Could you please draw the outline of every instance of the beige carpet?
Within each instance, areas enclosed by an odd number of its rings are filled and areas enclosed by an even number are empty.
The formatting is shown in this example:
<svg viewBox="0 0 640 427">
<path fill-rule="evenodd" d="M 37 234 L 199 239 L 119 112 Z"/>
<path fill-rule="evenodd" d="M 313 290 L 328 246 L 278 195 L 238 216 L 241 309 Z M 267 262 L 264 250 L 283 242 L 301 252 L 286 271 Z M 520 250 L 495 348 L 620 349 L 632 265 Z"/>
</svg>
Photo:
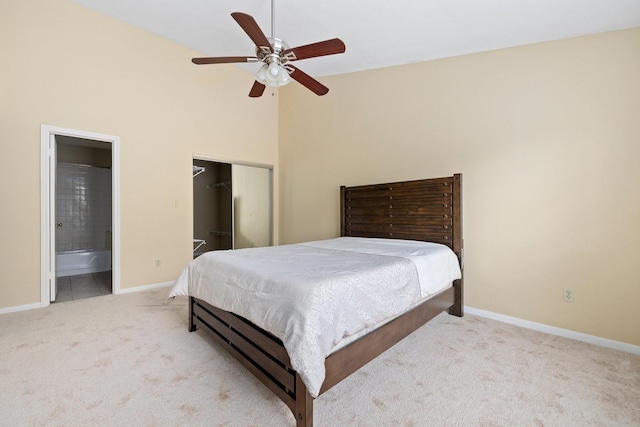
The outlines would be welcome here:
<svg viewBox="0 0 640 427">
<path fill-rule="evenodd" d="M 61 303 L 43 309 L 0 315 L 0 426 L 295 426 L 294 418 L 286 407 L 202 332 L 188 333 L 186 298 L 164 305 L 167 289 Z M 315 401 L 315 426 L 640 426 L 640 357 L 468 315 L 461 319 L 444 313 Z"/>
</svg>

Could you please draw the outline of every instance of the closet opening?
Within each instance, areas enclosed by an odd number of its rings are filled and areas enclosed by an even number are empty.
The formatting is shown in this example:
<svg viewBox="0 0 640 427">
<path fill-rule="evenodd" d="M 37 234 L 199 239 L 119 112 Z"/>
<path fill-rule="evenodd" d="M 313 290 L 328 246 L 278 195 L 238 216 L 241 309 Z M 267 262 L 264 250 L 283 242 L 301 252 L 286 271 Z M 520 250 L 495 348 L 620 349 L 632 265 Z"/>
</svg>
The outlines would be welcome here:
<svg viewBox="0 0 640 427">
<path fill-rule="evenodd" d="M 193 238 L 194 258 L 210 251 L 272 246 L 272 166 L 231 163 L 194 158 L 193 163 Z"/>
</svg>

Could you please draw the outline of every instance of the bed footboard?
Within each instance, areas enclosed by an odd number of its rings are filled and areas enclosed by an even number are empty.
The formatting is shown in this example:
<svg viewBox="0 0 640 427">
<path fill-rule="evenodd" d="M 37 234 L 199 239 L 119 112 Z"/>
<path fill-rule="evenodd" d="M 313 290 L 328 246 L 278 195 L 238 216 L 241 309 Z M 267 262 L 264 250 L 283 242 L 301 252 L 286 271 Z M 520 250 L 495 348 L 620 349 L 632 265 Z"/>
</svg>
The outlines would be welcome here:
<svg viewBox="0 0 640 427">
<path fill-rule="evenodd" d="M 190 332 L 199 327 L 210 334 L 216 342 L 222 346 L 285 403 L 294 415 L 297 427 L 313 427 L 313 399 L 300 377 L 290 364 L 290 360 L 281 340 L 239 316 L 214 307 L 194 297 L 190 297 Z M 455 285 L 408 312 L 329 356 L 325 362 L 326 376 L 320 392 L 322 394 L 426 323 L 444 310 L 455 311 L 462 309 L 456 307 L 457 293 Z"/>
<path fill-rule="evenodd" d="M 291 367 L 290 360 L 281 340 L 241 317 L 212 306 L 194 297 L 190 297 L 189 309 L 190 313 L 189 330 L 194 331 L 198 327 L 210 334 L 217 343 L 222 346 L 288 406 L 296 419 L 296 427 L 312 427 L 313 421 L 313 399 L 300 377 Z"/>
</svg>

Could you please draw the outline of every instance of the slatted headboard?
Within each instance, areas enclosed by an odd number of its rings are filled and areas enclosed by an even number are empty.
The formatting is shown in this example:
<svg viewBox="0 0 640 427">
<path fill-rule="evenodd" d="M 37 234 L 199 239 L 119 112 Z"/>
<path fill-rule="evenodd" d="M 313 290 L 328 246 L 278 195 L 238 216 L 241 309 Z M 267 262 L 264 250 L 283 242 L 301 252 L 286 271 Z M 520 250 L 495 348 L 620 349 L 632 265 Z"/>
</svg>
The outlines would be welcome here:
<svg viewBox="0 0 640 427">
<path fill-rule="evenodd" d="M 341 186 L 341 236 L 391 238 L 417 240 L 441 243 L 451 247 L 462 263 L 462 240 L 461 173 L 449 177 L 350 187 Z"/>
</svg>

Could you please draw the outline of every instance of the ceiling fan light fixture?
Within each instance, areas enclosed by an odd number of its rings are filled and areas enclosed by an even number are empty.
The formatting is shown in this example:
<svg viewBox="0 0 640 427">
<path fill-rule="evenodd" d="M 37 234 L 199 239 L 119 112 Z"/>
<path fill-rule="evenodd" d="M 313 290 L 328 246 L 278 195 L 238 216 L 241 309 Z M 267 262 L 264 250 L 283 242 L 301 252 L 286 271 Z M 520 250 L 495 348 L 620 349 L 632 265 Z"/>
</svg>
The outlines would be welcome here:
<svg viewBox="0 0 640 427">
<path fill-rule="evenodd" d="M 290 83 L 292 80 L 287 70 L 280 64 L 274 61 L 261 66 L 256 75 L 256 80 L 265 85 L 271 87 L 279 87 Z"/>
</svg>

